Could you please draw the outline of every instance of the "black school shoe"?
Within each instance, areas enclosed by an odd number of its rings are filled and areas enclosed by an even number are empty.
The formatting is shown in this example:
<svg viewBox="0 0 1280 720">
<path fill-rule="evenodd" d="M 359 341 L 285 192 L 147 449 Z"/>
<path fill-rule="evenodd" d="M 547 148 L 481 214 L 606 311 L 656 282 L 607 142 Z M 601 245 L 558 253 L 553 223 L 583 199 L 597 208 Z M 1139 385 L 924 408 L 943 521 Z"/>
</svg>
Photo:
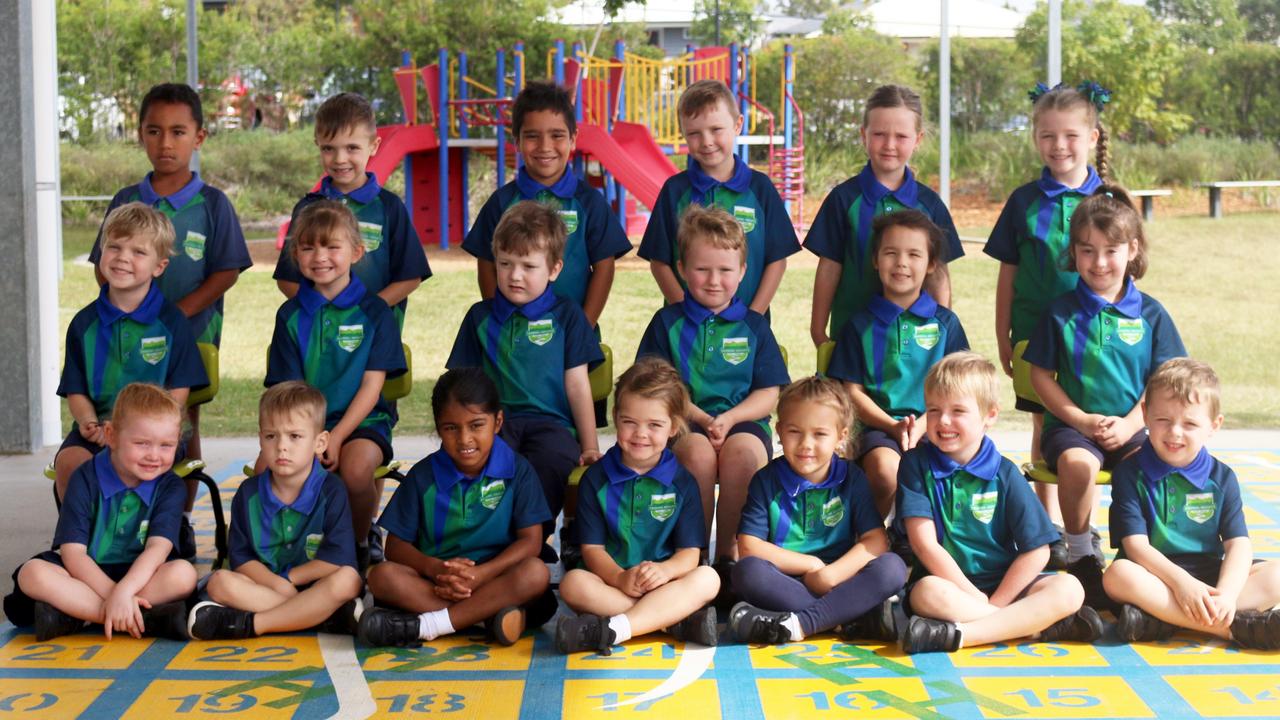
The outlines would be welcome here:
<svg viewBox="0 0 1280 720">
<path fill-rule="evenodd" d="M 741 602 L 741 597 L 736 593 L 733 587 L 732 576 L 733 569 L 736 565 L 736 561 L 722 556 L 711 565 L 712 569 L 716 571 L 720 583 L 718 592 L 713 604 L 719 615 L 730 615 L 735 604 Z"/>
<path fill-rule="evenodd" d="M 668 634 L 678 641 L 695 643 L 714 648 L 718 643 L 717 613 L 714 605 L 706 605 L 674 625 L 668 628 Z"/>
<path fill-rule="evenodd" d="M 891 599 L 887 599 L 878 606 L 851 621 L 840 626 L 836 630 L 837 636 L 843 641 L 866 640 L 896 641 L 898 637 L 898 631 L 894 616 L 894 608 Z"/>
<path fill-rule="evenodd" d="M 183 514 L 180 519 L 180 524 L 178 534 L 178 554 L 181 559 L 190 560 L 194 559 L 197 553 L 197 548 L 194 530 L 188 518 Z"/>
<path fill-rule="evenodd" d="M 764 610 L 746 602 L 738 602 L 730 611 L 727 623 L 730 636 L 742 643 L 763 644 L 778 644 L 792 642 L 791 632 L 784 624 L 793 613 Z"/>
<path fill-rule="evenodd" d="M 901 639 L 903 653 L 912 654 L 927 652 L 954 652 L 959 649 L 961 635 L 955 623 L 918 616 L 910 617 Z"/>
<path fill-rule="evenodd" d="M 187 624 L 189 615 L 184 599 L 162 604 L 141 611 L 144 627 L 144 636 L 163 638 L 181 641 L 185 641 L 189 639 Z"/>
<path fill-rule="evenodd" d="M 1280 610 L 1273 609 L 1264 611 L 1250 610 L 1238 610 L 1231 625 L 1232 639 L 1243 648 L 1261 650 L 1273 650 L 1280 649 Z"/>
<path fill-rule="evenodd" d="M 357 631 L 357 636 L 364 644 L 376 647 L 417 647 L 421 645 L 419 616 L 413 613 L 374 607 L 365 610 L 359 619 Z"/>
<path fill-rule="evenodd" d="M 487 639 L 504 646 L 510 646 L 516 643 L 525 630 L 527 617 L 525 609 L 519 606 L 509 606 L 502 609 L 492 617 L 486 620 L 484 624 Z"/>
<path fill-rule="evenodd" d="M 562 617 L 556 627 L 554 643 L 558 653 L 565 654 L 583 651 L 594 651 L 605 656 L 611 655 L 611 650 L 616 638 L 614 631 L 609 628 L 608 619 L 596 615 L 584 613 L 573 617 Z"/>
<path fill-rule="evenodd" d="M 1065 529 L 1061 525 L 1055 524 L 1054 527 L 1058 531 L 1059 535 L 1058 539 L 1050 543 L 1050 556 L 1045 569 L 1048 571 L 1053 571 L 1066 570 L 1068 565 L 1068 551 L 1065 533 Z"/>
<path fill-rule="evenodd" d="M 1117 606 L 1105 592 L 1102 579 L 1103 573 L 1102 559 L 1100 555 L 1091 555 L 1079 559 L 1068 565 L 1067 572 L 1076 578 L 1082 584 L 1085 594 L 1084 605 L 1089 606 L 1097 610 L 1110 610 L 1114 613 L 1118 611 Z"/>
<path fill-rule="evenodd" d="M 318 632 L 342 635 L 355 635 L 358 629 L 359 621 L 363 614 L 363 602 L 359 597 L 346 602 L 341 606 L 328 618 L 314 628 Z"/>
<path fill-rule="evenodd" d="M 1075 613 L 1059 620 L 1041 631 L 1036 640 L 1040 642 L 1073 641 L 1085 643 L 1092 643 L 1102 636 L 1103 628 L 1102 622 L 1096 611 L 1088 605 L 1084 605 Z"/>
<path fill-rule="evenodd" d="M 385 561 L 385 557 L 383 537 L 376 527 L 371 527 L 368 535 L 369 557 L 369 564 L 372 565 L 381 563 Z"/>
<path fill-rule="evenodd" d="M 1130 604 L 1123 604 L 1116 614 L 1118 621 L 1116 629 L 1119 639 L 1127 643 L 1142 641 L 1158 641 L 1167 639 L 1173 636 L 1178 629 L 1176 626 L 1161 620 Z"/>
<path fill-rule="evenodd" d="M 224 606 L 214 602 L 201 602 L 194 606 L 190 612 L 186 631 L 192 639 L 206 640 L 223 639 L 241 639 L 254 637 L 253 613 Z"/>
<path fill-rule="evenodd" d="M 85 621 L 76 618 L 43 601 L 35 601 L 33 606 L 35 637 L 38 642 L 44 642 L 53 638 L 76 633 L 83 629 L 86 625 Z"/>
</svg>

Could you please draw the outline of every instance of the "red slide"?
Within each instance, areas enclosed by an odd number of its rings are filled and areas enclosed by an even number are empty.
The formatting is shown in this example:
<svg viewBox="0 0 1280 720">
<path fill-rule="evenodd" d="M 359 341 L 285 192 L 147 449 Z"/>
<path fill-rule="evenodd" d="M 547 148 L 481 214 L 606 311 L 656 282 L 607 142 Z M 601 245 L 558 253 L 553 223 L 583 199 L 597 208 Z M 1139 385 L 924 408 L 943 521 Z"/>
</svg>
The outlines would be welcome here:
<svg viewBox="0 0 1280 720">
<path fill-rule="evenodd" d="M 645 126 L 626 122 L 615 122 L 612 136 L 598 125 L 583 123 L 578 126 L 576 145 L 578 150 L 592 156 L 631 193 L 645 206 L 652 208 L 656 202 L 661 186 L 668 178 L 677 173 L 677 168 L 658 146 Z"/>
</svg>

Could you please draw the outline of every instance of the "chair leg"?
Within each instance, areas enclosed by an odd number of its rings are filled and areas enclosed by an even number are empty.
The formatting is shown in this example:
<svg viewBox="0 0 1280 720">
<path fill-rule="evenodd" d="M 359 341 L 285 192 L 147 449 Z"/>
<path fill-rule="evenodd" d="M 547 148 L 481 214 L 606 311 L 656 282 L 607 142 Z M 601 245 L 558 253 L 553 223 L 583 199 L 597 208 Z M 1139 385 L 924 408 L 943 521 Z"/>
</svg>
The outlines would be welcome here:
<svg viewBox="0 0 1280 720">
<path fill-rule="evenodd" d="M 227 545 L 227 525 L 219 488 L 214 480 L 206 472 L 200 471 L 190 476 L 204 485 L 209 493 L 215 521 L 215 540 L 216 556 L 212 566 L 214 570 L 222 568 L 226 561 L 228 552 Z"/>
</svg>

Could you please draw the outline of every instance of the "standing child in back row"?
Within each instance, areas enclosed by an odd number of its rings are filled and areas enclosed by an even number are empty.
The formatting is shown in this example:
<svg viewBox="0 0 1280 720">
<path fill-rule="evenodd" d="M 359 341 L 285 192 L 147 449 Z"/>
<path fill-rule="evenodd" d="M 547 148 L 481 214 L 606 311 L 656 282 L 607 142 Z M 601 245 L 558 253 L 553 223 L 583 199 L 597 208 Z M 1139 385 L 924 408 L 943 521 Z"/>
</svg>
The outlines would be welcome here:
<svg viewBox="0 0 1280 720">
<path fill-rule="evenodd" d="M 685 296 L 688 281 L 676 271 L 680 257 L 677 229 L 681 216 L 690 205 L 719 206 L 731 214 L 741 225 L 747 241 L 746 272 L 735 295 L 744 305 L 761 314 L 766 314 L 786 268 L 786 258 L 800 250 L 793 225 L 776 189 L 766 175 L 754 170 L 735 152 L 736 139 L 744 123 L 735 97 L 723 80 L 707 79 L 692 83 L 681 95 L 678 105 L 679 124 L 689 150 L 687 170 L 668 179 L 662 187 L 637 254 L 650 262 L 650 268 L 667 304 L 679 303 Z"/>
<path fill-rule="evenodd" d="M 816 346 L 836 335 L 851 316 L 865 308 L 879 288 L 869 247 L 874 216 L 903 208 L 918 208 L 945 232 L 947 241 L 943 260 L 948 263 L 964 254 L 949 211 L 935 192 L 917 182 L 907 163 L 923 137 L 923 109 L 918 94 L 904 86 L 890 85 L 878 87 L 866 101 L 860 137 L 869 161 L 860 173 L 834 188 L 825 199 L 805 240 L 805 247 L 821 259 L 815 276 L 810 333 Z M 926 289 L 938 303 L 947 308 L 951 303 L 950 281 L 945 264 L 939 264 Z"/>
</svg>

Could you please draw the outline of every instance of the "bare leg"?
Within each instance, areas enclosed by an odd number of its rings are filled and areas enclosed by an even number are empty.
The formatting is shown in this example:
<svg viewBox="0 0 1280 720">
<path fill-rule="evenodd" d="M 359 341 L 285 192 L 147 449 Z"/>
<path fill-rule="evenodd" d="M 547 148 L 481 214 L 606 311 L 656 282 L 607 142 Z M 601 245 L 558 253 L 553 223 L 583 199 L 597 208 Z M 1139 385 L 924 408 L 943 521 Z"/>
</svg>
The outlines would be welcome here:
<svg viewBox="0 0 1280 720">
<path fill-rule="evenodd" d="M 152 577 L 139 592 L 138 596 L 148 601 L 154 606 L 187 598 L 195 589 L 198 577 L 197 572 L 192 564 L 185 560 L 178 559 L 165 562 L 158 568 Z"/>
<path fill-rule="evenodd" d="M 450 622 L 454 628 L 464 628 L 488 619 L 505 607 L 525 604 L 545 592 L 549 584 L 549 573 L 544 563 L 534 556 L 523 560 L 485 584 L 475 589 L 470 597 L 449 607 Z"/>
<path fill-rule="evenodd" d="M 768 459 L 764 448 L 757 438 L 745 433 L 739 433 L 726 439 L 718 457 L 720 495 L 716 511 L 716 556 L 737 559 L 736 540 L 742 509 L 745 503 L 749 482 L 753 475 L 767 463 Z"/>
<path fill-rule="evenodd" d="M 33 600 L 46 602 L 64 613 L 88 622 L 103 623 L 103 599 L 88 585 L 70 575 L 64 568 L 43 560 L 33 559 L 26 562 L 19 571 L 17 580 L 19 588 Z"/>
<path fill-rule="evenodd" d="M 373 441 L 365 439 L 358 439 L 347 442 L 343 447 L 340 456 L 338 473 L 346 485 L 351 508 L 352 526 L 355 537 L 358 543 L 366 540 L 378 507 L 377 487 L 373 479 L 374 472 L 381 462 L 383 452 Z"/>
<path fill-rule="evenodd" d="M 435 585 L 408 566 L 390 560 L 370 567 L 367 573 L 367 584 L 374 597 L 379 603 L 391 605 L 417 614 L 448 608 L 451 602 L 438 597 L 435 593 Z"/>
<path fill-rule="evenodd" d="M 59 501 L 64 498 L 67 486 L 71 475 L 79 466 L 93 458 L 93 454 L 81 447 L 72 446 L 60 450 L 55 457 L 54 463 L 55 475 L 55 487 Z"/>
<path fill-rule="evenodd" d="M 882 518 L 886 518 L 893 507 L 897 486 L 897 477 L 900 455 L 893 449 L 878 446 L 862 457 L 861 465 L 868 478 L 876 508 Z"/>
<path fill-rule="evenodd" d="M 1083 605 L 1084 591 L 1078 580 L 1069 575 L 1059 574 L 1046 577 L 1032 585 L 1025 596 L 1005 607 L 1001 608 L 985 603 L 966 593 L 952 583 L 936 576 L 926 577 L 917 583 L 910 599 L 912 609 L 920 615 L 955 622 L 962 633 L 963 646 L 970 647 L 1032 636 L 1061 619 L 1077 611 Z"/>
<path fill-rule="evenodd" d="M 246 575 L 228 570 L 218 570 L 212 574 L 206 586 L 206 590 L 214 602 L 230 607 L 251 612 L 263 612 L 281 605 L 289 599 L 292 595 L 284 595 L 265 585 L 259 584 Z"/>
<path fill-rule="evenodd" d="M 694 433 L 687 433 L 676 443 L 673 451 L 681 465 L 685 467 L 694 477 L 698 484 L 703 507 L 704 519 L 707 532 L 706 536 L 709 541 L 715 506 L 715 487 L 717 476 L 717 455 L 708 438 Z"/>
<path fill-rule="evenodd" d="M 1097 493 L 1096 478 L 1101 466 L 1097 458 L 1083 449 L 1072 448 L 1065 451 L 1058 460 L 1057 474 L 1059 481 L 1059 503 L 1061 508 L 1064 527 L 1068 533 L 1077 534 L 1088 532 L 1091 516 Z"/>
<path fill-rule="evenodd" d="M 580 612 L 589 612 L 606 618 L 621 614 L 625 614 L 636 637 L 675 625 L 713 600 L 719 589 L 719 578 L 715 571 L 706 566 L 700 566 L 684 576 L 655 589 L 638 599 L 632 598 L 606 583 L 596 575 L 584 570 L 573 570 L 561 582 L 561 595 L 569 606 Z"/>
<path fill-rule="evenodd" d="M 314 627 L 327 619 L 344 604 L 358 596 L 362 588 L 361 578 L 353 567 L 344 566 L 314 582 L 311 586 L 272 609 L 255 613 L 254 619 L 255 634 L 263 634 L 307 629 Z"/>
</svg>

